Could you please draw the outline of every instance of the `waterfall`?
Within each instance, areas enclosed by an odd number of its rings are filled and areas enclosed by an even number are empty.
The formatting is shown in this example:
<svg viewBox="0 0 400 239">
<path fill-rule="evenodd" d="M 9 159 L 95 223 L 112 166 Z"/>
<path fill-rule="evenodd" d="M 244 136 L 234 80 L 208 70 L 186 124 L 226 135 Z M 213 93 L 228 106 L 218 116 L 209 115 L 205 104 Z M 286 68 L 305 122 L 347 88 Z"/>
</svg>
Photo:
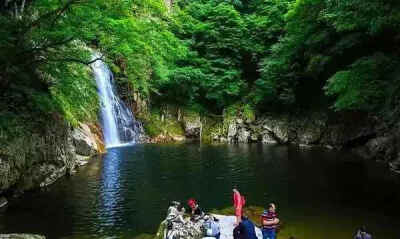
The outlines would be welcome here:
<svg viewBox="0 0 400 239">
<path fill-rule="evenodd" d="M 106 148 L 109 148 L 121 146 L 138 142 L 143 132 L 142 125 L 135 118 L 131 111 L 117 95 L 114 85 L 114 78 L 112 73 L 106 64 L 102 60 L 97 60 L 90 65 L 93 71 L 97 86 L 100 101 L 101 115 L 101 121 Z M 93 59 L 99 58 L 99 54 L 94 54 Z"/>
</svg>

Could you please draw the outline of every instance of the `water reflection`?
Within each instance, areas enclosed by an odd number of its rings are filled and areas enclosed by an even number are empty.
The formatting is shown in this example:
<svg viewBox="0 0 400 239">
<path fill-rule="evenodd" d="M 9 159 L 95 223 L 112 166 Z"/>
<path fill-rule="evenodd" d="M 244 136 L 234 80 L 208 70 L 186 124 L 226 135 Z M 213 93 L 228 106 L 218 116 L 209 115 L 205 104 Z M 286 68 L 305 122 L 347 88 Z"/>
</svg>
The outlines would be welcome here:
<svg viewBox="0 0 400 239">
<path fill-rule="evenodd" d="M 120 206 L 122 201 L 121 194 L 121 176 L 120 178 L 121 170 L 121 161 L 125 159 L 122 156 L 125 151 L 121 148 L 113 148 L 108 150 L 108 152 L 103 159 L 102 175 L 101 178 L 100 197 L 99 220 L 101 221 L 103 226 L 111 227 L 116 225 L 117 221 L 120 219 L 120 215 L 117 209 L 121 207 Z"/>
<path fill-rule="evenodd" d="M 186 201 L 190 197 L 195 197 L 205 210 L 232 206 L 232 185 L 238 184 L 241 191 L 245 194 L 249 205 L 263 206 L 272 201 L 278 203 L 279 215 L 285 223 L 285 231 L 294 231 L 296 238 L 306 239 L 350 238 L 355 228 L 363 224 L 367 225 L 377 238 L 398 239 L 400 223 L 397 219 L 400 197 L 398 190 L 399 183 L 389 176 L 389 171 L 377 164 L 352 159 L 351 154 L 317 149 L 300 149 L 282 146 L 250 145 L 201 145 L 138 145 L 131 147 L 110 149 L 102 160 L 93 161 L 79 171 L 75 176 L 61 180 L 47 191 L 29 196 L 11 206 L 4 215 L 0 213 L 0 232 L 20 232 L 45 234 L 49 238 L 102 238 L 107 237 L 132 238 L 142 233 L 155 233 L 161 220 L 165 217 L 168 202 L 172 200 Z"/>
</svg>

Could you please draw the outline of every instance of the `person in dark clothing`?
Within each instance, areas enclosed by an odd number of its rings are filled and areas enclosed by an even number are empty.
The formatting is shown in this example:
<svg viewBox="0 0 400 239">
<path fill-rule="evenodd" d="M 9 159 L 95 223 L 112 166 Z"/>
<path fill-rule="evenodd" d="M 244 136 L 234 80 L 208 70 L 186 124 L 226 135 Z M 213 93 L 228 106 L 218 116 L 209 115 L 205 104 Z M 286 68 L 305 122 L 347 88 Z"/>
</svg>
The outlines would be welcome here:
<svg viewBox="0 0 400 239">
<path fill-rule="evenodd" d="M 234 239 L 257 239 L 256 233 L 255 231 L 255 227 L 252 221 L 249 220 L 246 216 L 242 216 L 241 221 L 238 226 L 235 227 L 233 231 L 233 235 Z"/>
</svg>

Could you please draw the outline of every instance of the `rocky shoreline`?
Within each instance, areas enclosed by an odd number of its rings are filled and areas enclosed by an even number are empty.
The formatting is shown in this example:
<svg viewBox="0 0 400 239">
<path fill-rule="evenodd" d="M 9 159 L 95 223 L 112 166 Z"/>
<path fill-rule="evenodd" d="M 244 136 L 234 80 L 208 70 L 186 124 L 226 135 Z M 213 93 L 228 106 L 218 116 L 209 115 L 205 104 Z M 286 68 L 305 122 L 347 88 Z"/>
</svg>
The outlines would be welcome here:
<svg viewBox="0 0 400 239">
<path fill-rule="evenodd" d="M 6 154 L 0 154 L 0 196 L 6 200 L 5 197 L 17 197 L 25 191 L 46 187 L 65 175 L 70 175 L 75 173 L 77 168 L 87 163 L 94 156 L 104 151 L 104 147 L 102 140 L 101 130 L 95 125 L 81 124 L 73 129 L 63 121 L 55 122 L 51 125 L 44 126 L 44 133 L 40 135 L 33 135 L 31 139 L 17 141 L 9 144 L 7 149 Z M 1 203 L 4 207 L 7 203 Z"/>
<path fill-rule="evenodd" d="M 292 114 L 271 114 L 258 116 L 255 120 L 237 116 L 226 119 L 222 119 L 212 120 L 208 117 L 181 117 L 178 121 L 182 128 L 182 135 L 170 134 L 167 130 L 161 134 L 151 138 L 147 142 L 154 143 L 177 141 L 199 140 L 203 141 L 206 137 L 210 143 L 255 143 L 291 145 L 296 145 L 300 147 L 311 147 L 316 146 L 331 149 L 347 150 L 352 152 L 365 159 L 378 161 L 382 161 L 388 165 L 392 171 L 400 173 L 400 128 L 400 124 L 389 125 L 377 117 L 366 114 L 354 112 L 339 113 L 335 112 L 310 112 L 312 113 Z M 164 119 L 166 120 L 178 120 L 171 116 Z M 213 122 L 212 126 L 209 122 Z"/>
<path fill-rule="evenodd" d="M 309 147 L 313 146 L 324 147 L 331 149 L 342 149 L 351 151 L 365 159 L 383 161 L 395 172 L 400 173 L 400 124 L 389 126 L 376 117 L 359 113 L 327 113 L 315 112 L 307 114 L 275 114 L 263 115 L 251 120 L 244 117 L 232 117 L 228 120 L 220 119 L 214 121 L 214 126 L 210 126 L 211 119 L 198 116 L 179 116 L 175 119 L 173 115 L 165 117 L 165 122 L 176 120 L 175 124 L 182 127 L 180 134 L 163 130 L 161 134 L 152 137 L 143 136 L 145 143 L 181 142 L 197 140 L 207 137 L 211 139 L 209 143 L 241 143 L 290 144 Z M 105 151 L 102 141 L 101 129 L 97 125 L 81 124 L 74 128 L 59 122 L 50 126 L 46 126 L 44 136 L 36 137 L 33 146 L 28 150 L 29 154 L 17 155 L 21 151 L 16 143 L 14 151 L 10 150 L 10 155 L 16 154 L 14 158 L 0 153 L 0 196 L 14 197 L 20 195 L 25 191 L 48 186 L 64 175 L 73 174 L 79 166 L 86 164 L 91 157 Z"/>
<path fill-rule="evenodd" d="M 245 120 L 238 118 L 231 121 L 229 125 L 227 134 L 213 134 L 213 141 L 233 143 L 252 143 L 256 142 L 268 144 L 293 144 L 302 147 L 316 146 L 323 147 L 330 149 L 338 149 L 349 150 L 365 159 L 385 162 L 395 172 L 400 173 L 400 124 L 389 127 L 382 121 L 375 117 L 362 114 L 340 114 L 314 113 L 306 116 L 292 115 L 273 115 L 265 116 L 253 121 Z"/>
</svg>

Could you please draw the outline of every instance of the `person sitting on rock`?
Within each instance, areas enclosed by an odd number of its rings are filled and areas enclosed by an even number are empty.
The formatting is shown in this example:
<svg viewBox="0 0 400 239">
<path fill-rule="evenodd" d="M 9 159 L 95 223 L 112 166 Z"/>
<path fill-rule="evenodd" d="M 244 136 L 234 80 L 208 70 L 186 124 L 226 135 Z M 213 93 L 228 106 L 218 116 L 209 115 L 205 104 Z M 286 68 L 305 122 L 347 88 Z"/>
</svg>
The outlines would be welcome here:
<svg viewBox="0 0 400 239">
<path fill-rule="evenodd" d="M 191 209 L 191 219 L 195 221 L 196 221 L 203 217 L 204 216 L 204 212 L 203 211 L 199 206 L 196 200 L 192 198 L 190 199 L 189 199 L 187 203 L 188 205 Z"/>
<path fill-rule="evenodd" d="M 168 209 L 166 221 L 171 222 L 185 223 L 183 216 L 185 212 L 185 209 L 181 203 L 176 201 L 172 201 Z"/>
<path fill-rule="evenodd" d="M 214 237 L 217 239 L 221 238 L 220 237 L 220 227 L 217 219 L 211 215 L 205 215 L 204 217 L 204 221 L 203 226 L 205 230 L 205 233 L 204 233 L 206 237 Z"/>
<path fill-rule="evenodd" d="M 241 218 L 241 222 L 235 227 L 233 231 L 233 235 L 234 239 L 258 239 L 256 235 L 254 223 L 245 216 L 242 216 Z"/>
<path fill-rule="evenodd" d="M 268 206 L 268 210 L 265 210 L 263 214 L 261 216 L 261 221 L 262 229 L 263 239 L 276 239 L 277 227 L 278 229 L 279 221 L 276 211 L 276 207 L 274 203 L 270 203 Z"/>
</svg>

